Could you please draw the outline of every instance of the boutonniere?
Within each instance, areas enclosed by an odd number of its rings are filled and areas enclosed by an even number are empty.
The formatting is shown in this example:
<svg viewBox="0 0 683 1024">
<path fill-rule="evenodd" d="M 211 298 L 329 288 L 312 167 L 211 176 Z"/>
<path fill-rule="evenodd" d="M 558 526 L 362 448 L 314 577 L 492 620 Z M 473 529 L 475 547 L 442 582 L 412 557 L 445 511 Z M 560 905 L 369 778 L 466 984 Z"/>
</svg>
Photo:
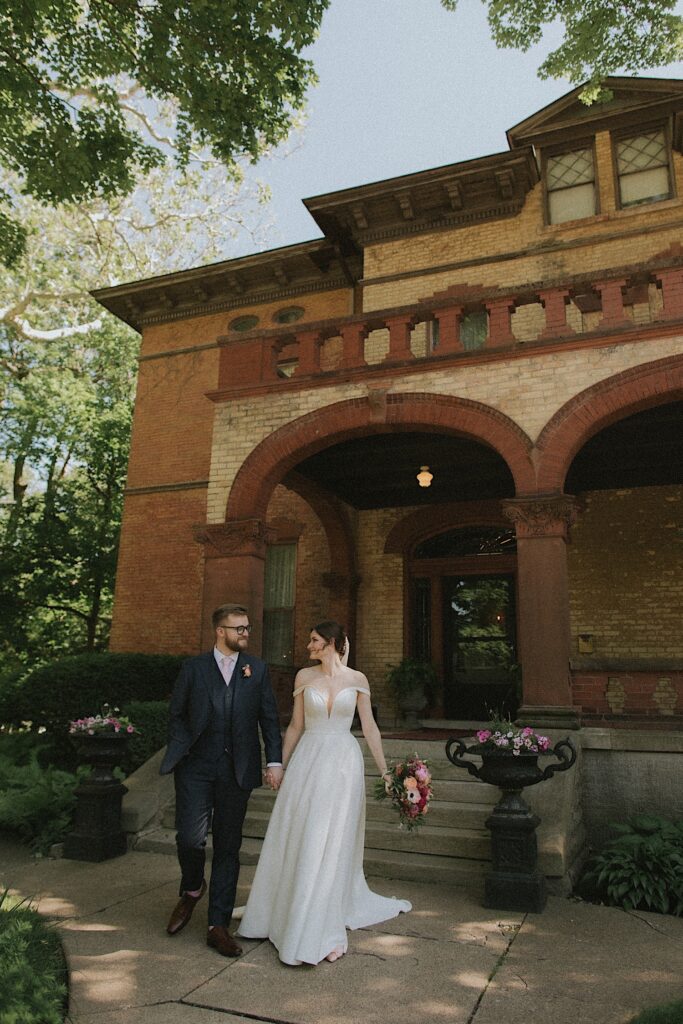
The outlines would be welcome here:
<svg viewBox="0 0 683 1024">
<path fill-rule="evenodd" d="M 243 678 L 250 678 L 252 674 L 251 666 L 248 663 L 241 668 L 241 673 Z"/>
</svg>

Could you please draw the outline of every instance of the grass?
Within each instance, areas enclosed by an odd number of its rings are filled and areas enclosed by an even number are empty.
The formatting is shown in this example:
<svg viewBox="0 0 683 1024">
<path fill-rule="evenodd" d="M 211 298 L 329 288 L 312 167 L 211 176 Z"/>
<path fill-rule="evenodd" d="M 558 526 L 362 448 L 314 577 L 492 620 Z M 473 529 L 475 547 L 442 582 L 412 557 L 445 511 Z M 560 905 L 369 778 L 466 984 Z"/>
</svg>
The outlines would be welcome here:
<svg viewBox="0 0 683 1024">
<path fill-rule="evenodd" d="M 67 969 L 61 942 L 55 929 L 24 901 L 16 901 L 6 890 L 0 894 L 0 976 L 1 980 L 0 1024 L 62 1024 L 67 1010 Z"/>
<path fill-rule="evenodd" d="M 646 1009 L 632 1019 L 631 1024 L 683 1024 L 683 1000 L 677 1000 L 677 1001 Z"/>
</svg>

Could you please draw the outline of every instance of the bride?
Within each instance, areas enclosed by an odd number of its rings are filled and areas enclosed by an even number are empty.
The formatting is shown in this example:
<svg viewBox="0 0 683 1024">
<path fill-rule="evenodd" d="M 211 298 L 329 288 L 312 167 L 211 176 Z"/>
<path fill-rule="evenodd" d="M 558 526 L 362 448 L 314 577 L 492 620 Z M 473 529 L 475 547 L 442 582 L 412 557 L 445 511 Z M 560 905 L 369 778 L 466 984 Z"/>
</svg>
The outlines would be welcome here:
<svg viewBox="0 0 683 1024">
<path fill-rule="evenodd" d="M 373 718 L 367 679 L 363 674 L 347 667 L 348 641 L 340 624 L 328 620 L 313 628 L 308 646 L 310 658 L 321 664 L 301 670 L 295 678 L 293 714 L 284 738 L 283 763 L 286 771 L 270 820 L 250 894 L 239 930 L 244 937 L 270 939 L 283 962 L 294 965 L 336 960 L 348 950 L 346 928 L 357 929 L 387 920 L 412 909 L 408 901 L 384 897 L 369 890 L 363 872 L 365 817 L 364 763 L 360 747 L 350 730 L 357 708 L 365 739 L 382 776 L 387 774 L 380 732 Z"/>
</svg>

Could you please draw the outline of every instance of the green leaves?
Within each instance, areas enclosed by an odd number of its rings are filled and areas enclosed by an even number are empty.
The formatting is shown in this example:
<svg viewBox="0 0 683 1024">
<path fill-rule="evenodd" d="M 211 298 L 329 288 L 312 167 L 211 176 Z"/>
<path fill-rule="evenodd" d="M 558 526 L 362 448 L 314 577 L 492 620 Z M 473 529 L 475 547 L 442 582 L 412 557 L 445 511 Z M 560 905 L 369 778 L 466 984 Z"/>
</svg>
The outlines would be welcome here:
<svg viewBox="0 0 683 1024">
<path fill-rule="evenodd" d="M 187 167 L 195 151 L 206 150 L 229 167 L 243 154 L 255 161 L 265 148 L 281 142 L 291 130 L 293 114 L 303 106 L 307 88 L 316 79 L 311 62 L 299 52 L 313 41 L 329 0 L 223 0 L 219 4 L 198 0 L 161 0 L 149 5 L 130 0 L 93 0 L 89 3 L 7 0 L 0 12 L 0 164 L 19 176 L 22 190 L 47 203 L 56 204 L 131 193 L 138 177 L 163 163 L 173 150 L 179 168 Z M 7 211 L 0 222 L 0 260 L 15 261 L 23 238 Z M 171 102 L 175 109 L 175 126 L 167 144 L 156 131 L 151 113 L 156 102 Z"/>
<path fill-rule="evenodd" d="M 618 837 L 610 841 L 601 852 L 592 858 L 585 880 L 596 884 L 599 892 L 607 902 L 630 910 L 643 909 L 683 916 L 683 821 L 670 821 L 651 815 L 641 815 L 628 822 L 610 826 L 618 833 Z"/>
<path fill-rule="evenodd" d="M 675 62 L 683 57 L 683 19 L 674 12 L 677 0 L 593 0 L 484 0 L 488 8 L 488 18 L 493 38 L 499 47 L 526 51 L 541 41 L 545 27 L 559 23 L 564 27 L 564 38 L 560 46 L 550 53 L 539 69 L 540 78 L 566 78 L 574 85 L 587 82 L 581 97 L 586 104 L 611 99 L 611 94 L 603 85 L 604 79 L 611 75 L 642 71 Z M 443 7 L 454 11 L 458 0 L 442 0 Z"/>
</svg>

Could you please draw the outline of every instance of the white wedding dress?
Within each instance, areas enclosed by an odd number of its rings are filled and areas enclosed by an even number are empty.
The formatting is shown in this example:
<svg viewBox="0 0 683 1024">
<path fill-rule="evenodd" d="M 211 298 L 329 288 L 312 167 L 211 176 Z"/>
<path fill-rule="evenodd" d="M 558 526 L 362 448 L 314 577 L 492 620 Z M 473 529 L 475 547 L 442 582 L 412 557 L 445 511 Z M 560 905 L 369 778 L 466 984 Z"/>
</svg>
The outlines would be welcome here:
<svg viewBox="0 0 683 1024">
<path fill-rule="evenodd" d="M 304 685 L 294 695 L 304 690 L 305 728 L 291 758 L 273 810 L 239 933 L 246 938 L 270 938 L 284 964 L 318 963 L 334 950 L 346 951 L 348 944 L 346 930 L 367 927 L 411 910 L 409 901 L 380 896 L 369 889 L 363 871 L 365 816 L 364 764 L 360 746 L 350 731 L 355 711 L 357 691 L 368 693 L 363 687 L 349 686 L 338 692 L 329 715 L 325 696 L 312 685 Z"/>
</svg>

